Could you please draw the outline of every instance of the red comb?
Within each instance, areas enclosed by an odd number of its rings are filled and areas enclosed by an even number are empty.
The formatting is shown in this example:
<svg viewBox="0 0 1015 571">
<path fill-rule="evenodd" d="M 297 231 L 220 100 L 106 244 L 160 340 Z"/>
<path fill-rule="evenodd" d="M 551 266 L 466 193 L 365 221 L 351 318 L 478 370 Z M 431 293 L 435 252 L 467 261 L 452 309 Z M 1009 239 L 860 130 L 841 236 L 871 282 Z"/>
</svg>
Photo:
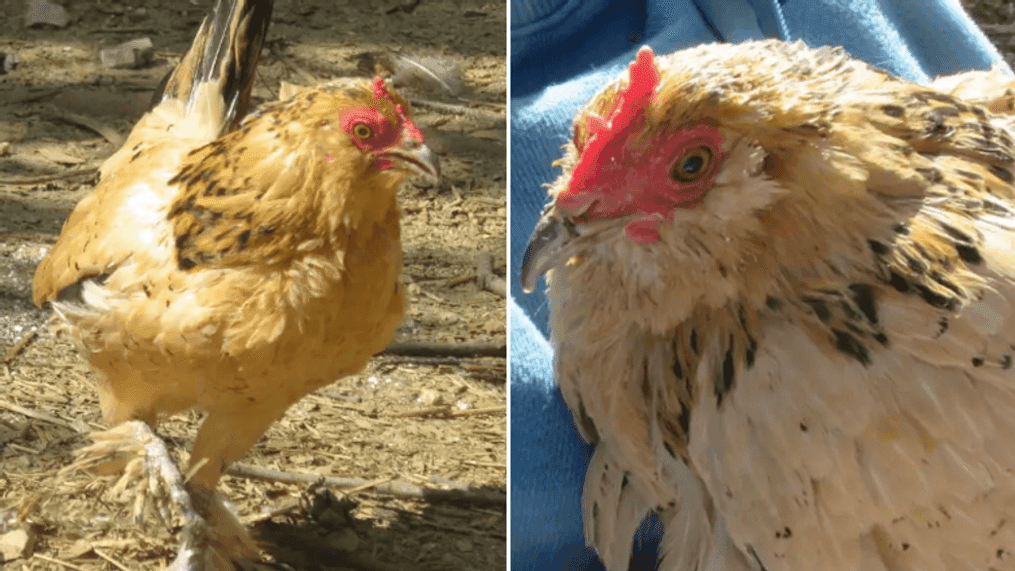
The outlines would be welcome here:
<svg viewBox="0 0 1015 571">
<path fill-rule="evenodd" d="M 404 134 L 407 138 L 422 141 L 424 140 L 424 136 L 415 125 L 408 117 L 403 106 L 399 104 L 395 104 L 395 108 L 402 122 L 403 126 Z M 394 99 L 391 94 L 386 88 L 384 78 L 377 77 L 370 83 L 374 94 L 378 99 L 390 101 L 394 103 Z"/>
<path fill-rule="evenodd" d="M 376 77 L 371 84 L 374 95 L 379 99 L 385 100 L 394 100 L 386 88 L 384 79 L 380 77 Z"/>
<path fill-rule="evenodd" d="M 639 51 L 634 62 L 629 67 L 629 84 L 619 92 L 616 102 L 607 119 L 593 114 L 589 115 L 587 121 L 589 140 L 572 172 L 572 176 L 568 188 L 557 197 L 558 202 L 577 199 L 575 195 L 600 178 L 602 168 L 612 163 L 622 150 L 624 142 L 622 135 L 628 132 L 636 125 L 653 98 L 661 77 L 654 60 L 654 53 L 650 47 L 644 46 Z"/>
</svg>

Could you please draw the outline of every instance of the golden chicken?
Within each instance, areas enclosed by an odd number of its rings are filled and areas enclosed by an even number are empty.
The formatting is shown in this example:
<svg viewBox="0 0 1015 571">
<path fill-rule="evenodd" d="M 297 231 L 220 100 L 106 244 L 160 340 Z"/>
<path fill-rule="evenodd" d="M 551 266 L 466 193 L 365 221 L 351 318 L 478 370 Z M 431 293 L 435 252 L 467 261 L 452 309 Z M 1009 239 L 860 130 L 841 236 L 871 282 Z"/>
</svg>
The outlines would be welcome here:
<svg viewBox="0 0 1015 571">
<path fill-rule="evenodd" d="M 437 178 L 437 163 L 410 117 L 407 103 L 378 80 L 344 80 L 321 89 L 304 89 L 288 100 L 270 103 L 236 124 L 246 105 L 271 10 L 271 0 L 234 0 L 228 9 L 218 6 L 167 83 L 161 100 L 133 129 L 125 145 L 102 165 L 100 183 L 70 214 L 55 245 L 39 266 L 34 277 L 34 301 L 53 306 L 58 324 L 79 340 L 83 353 L 96 372 L 103 417 L 114 426 L 86 452 L 99 459 L 118 450 L 146 449 L 149 474 L 162 474 L 169 492 L 190 516 L 176 567 L 229 569 L 229 561 L 255 558 L 257 553 L 241 525 L 214 494 L 223 469 L 247 452 L 288 407 L 308 392 L 357 371 L 390 342 L 403 314 L 397 190 L 409 174 Z M 186 487 L 150 430 L 163 416 L 193 408 L 207 413 L 191 449 Z"/>
<path fill-rule="evenodd" d="M 941 78 L 928 86 L 902 81 L 834 49 L 767 41 L 733 45 L 707 45 L 659 57 L 644 47 L 625 74 L 605 87 L 578 113 L 550 202 L 525 254 L 522 279 L 529 290 L 546 271 L 557 381 L 583 435 L 597 446 L 585 482 L 583 517 L 587 539 L 611 571 L 627 569 L 634 530 L 653 511 L 663 523 L 662 570 L 958 571 L 1015 569 L 1015 121 L 1011 115 L 1015 82 L 999 69 Z"/>
</svg>

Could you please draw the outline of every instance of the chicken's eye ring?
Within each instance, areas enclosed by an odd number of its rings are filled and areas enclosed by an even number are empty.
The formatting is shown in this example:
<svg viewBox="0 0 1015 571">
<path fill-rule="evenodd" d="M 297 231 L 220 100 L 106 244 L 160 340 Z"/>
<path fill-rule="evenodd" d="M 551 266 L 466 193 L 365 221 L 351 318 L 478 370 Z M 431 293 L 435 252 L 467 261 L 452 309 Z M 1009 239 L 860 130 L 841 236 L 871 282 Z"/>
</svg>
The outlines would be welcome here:
<svg viewBox="0 0 1015 571">
<path fill-rule="evenodd" d="M 701 146 L 689 150 L 683 153 L 673 164 L 670 171 L 670 176 L 675 182 L 684 183 L 691 183 L 696 181 L 709 172 L 712 159 L 712 152 L 710 148 L 706 146 Z"/>
<path fill-rule="evenodd" d="M 360 139 L 370 139 L 373 135 L 373 129 L 369 126 L 364 123 L 358 123 L 353 126 L 352 131 L 353 135 Z"/>
</svg>

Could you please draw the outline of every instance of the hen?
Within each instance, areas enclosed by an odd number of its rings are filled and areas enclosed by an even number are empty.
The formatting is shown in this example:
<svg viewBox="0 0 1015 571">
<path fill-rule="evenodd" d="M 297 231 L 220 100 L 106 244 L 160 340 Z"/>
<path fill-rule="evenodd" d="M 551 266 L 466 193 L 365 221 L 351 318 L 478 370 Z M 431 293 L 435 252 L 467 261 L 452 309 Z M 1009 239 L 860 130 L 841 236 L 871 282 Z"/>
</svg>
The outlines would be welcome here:
<svg viewBox="0 0 1015 571">
<path fill-rule="evenodd" d="M 586 479 L 583 507 L 586 538 L 611 571 L 626 569 L 636 526 L 652 511 L 664 522 L 663 570 L 1015 570 L 1015 189 L 1014 82 L 998 69 L 941 78 L 927 87 L 898 79 L 832 49 L 769 41 L 735 45 L 706 45 L 659 58 L 644 47 L 626 73 L 600 91 L 578 114 L 548 206 L 525 252 L 521 279 L 529 291 L 546 272 L 556 379 L 583 435 L 597 446 Z"/>
<path fill-rule="evenodd" d="M 174 567 L 224 569 L 258 554 L 248 534 L 213 491 L 224 469 L 247 451 L 285 410 L 308 392 L 358 370 L 390 342 L 403 314 L 397 190 L 408 174 L 437 177 L 437 163 L 411 119 L 406 102 L 378 80 L 344 80 L 324 88 L 303 90 L 289 99 L 266 105 L 236 125 L 246 106 L 272 6 L 270 0 L 234 0 L 227 10 L 220 3 L 167 83 L 160 102 L 136 124 L 123 147 L 102 165 L 100 185 L 71 212 L 55 245 L 39 266 L 34 277 L 34 301 L 53 306 L 58 324 L 77 338 L 97 377 L 102 413 L 115 428 L 96 436 L 97 443 L 85 451 L 85 463 L 100 463 L 115 455 L 145 457 L 153 491 L 166 489 L 184 512 L 183 546 Z M 150 430 L 161 417 L 193 408 L 207 413 L 191 450 L 186 484 Z"/>
</svg>

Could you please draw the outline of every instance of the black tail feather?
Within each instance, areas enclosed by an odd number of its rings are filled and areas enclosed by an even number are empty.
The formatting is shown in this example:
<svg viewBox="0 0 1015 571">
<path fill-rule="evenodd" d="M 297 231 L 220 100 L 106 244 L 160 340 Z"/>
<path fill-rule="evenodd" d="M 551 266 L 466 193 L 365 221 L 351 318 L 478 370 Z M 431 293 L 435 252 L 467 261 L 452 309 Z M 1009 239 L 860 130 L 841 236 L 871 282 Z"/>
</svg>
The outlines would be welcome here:
<svg viewBox="0 0 1015 571">
<path fill-rule="evenodd" d="M 159 84 L 152 101 L 152 107 L 168 99 L 184 100 L 190 107 L 197 93 L 196 86 L 204 82 L 219 82 L 219 92 L 226 104 L 227 116 L 223 118 L 223 130 L 227 129 L 245 116 L 247 111 L 256 68 L 272 14 L 273 0 L 218 0 L 211 16 L 204 19 L 189 49 L 180 62 Z"/>
</svg>

